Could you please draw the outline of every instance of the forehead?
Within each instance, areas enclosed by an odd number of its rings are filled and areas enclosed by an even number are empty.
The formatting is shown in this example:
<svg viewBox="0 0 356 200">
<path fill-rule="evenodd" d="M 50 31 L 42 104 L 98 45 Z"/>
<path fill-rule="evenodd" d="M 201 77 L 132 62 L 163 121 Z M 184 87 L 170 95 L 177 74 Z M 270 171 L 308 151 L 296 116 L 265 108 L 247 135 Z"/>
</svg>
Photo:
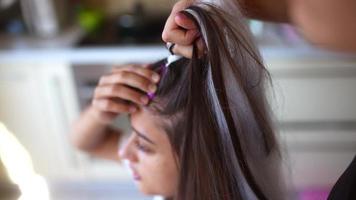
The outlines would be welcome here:
<svg viewBox="0 0 356 200">
<path fill-rule="evenodd" d="M 150 111 L 146 108 L 139 108 L 137 112 L 131 114 L 130 121 L 132 127 L 133 127 L 138 131 L 142 133 L 153 141 L 156 142 L 164 142 L 167 138 L 167 142 L 168 140 L 167 135 L 162 125 L 163 119 L 157 115 L 155 115 Z"/>
</svg>

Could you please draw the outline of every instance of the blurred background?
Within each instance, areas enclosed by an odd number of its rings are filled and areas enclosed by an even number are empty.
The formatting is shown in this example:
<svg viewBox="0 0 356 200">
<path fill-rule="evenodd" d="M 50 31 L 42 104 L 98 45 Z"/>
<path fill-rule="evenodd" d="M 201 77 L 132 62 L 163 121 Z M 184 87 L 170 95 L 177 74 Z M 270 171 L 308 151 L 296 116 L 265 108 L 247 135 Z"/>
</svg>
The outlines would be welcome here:
<svg viewBox="0 0 356 200">
<path fill-rule="evenodd" d="M 70 145 L 68 137 L 70 125 L 88 104 L 99 77 L 116 65 L 127 63 L 149 63 L 169 55 L 161 40 L 161 34 L 165 22 L 175 1 L 170 0 L 0 0 L 0 199 L 18 199 L 22 194 L 22 199 L 51 199 L 56 200 L 105 199 L 153 199 L 139 194 L 134 185 L 127 170 L 122 165 L 88 156 L 77 151 Z M 276 116 L 280 139 L 286 156 L 284 161 L 286 174 L 290 174 L 291 199 L 325 199 L 331 187 L 347 166 L 356 152 L 356 56 L 328 52 L 311 47 L 299 36 L 297 31 L 288 25 L 267 23 L 252 20 L 247 22 L 260 48 L 266 64 L 272 75 L 274 92 L 270 92 L 272 106 Z M 128 131 L 128 121 L 124 118 L 118 118 L 116 125 Z"/>
</svg>

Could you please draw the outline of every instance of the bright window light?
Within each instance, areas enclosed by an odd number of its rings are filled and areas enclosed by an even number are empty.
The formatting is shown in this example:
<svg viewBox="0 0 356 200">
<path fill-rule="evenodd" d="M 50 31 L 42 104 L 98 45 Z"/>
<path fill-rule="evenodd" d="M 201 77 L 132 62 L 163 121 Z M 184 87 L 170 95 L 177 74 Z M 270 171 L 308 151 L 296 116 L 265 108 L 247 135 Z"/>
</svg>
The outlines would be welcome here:
<svg viewBox="0 0 356 200">
<path fill-rule="evenodd" d="M 10 179 L 13 183 L 17 184 L 21 192 L 21 197 L 20 195 L 19 200 L 49 200 L 49 193 L 48 186 L 44 178 L 39 175 L 35 173 L 30 155 L 27 151 L 10 131 L 6 129 L 5 125 L 0 122 L 0 158 L 6 169 L 8 175 Z"/>
</svg>

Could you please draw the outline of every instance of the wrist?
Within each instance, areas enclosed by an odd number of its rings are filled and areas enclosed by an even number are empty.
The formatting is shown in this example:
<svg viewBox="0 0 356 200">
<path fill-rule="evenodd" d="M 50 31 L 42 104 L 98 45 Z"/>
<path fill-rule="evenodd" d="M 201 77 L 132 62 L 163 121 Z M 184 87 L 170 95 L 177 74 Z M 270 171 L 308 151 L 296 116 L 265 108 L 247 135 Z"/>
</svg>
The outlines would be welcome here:
<svg viewBox="0 0 356 200">
<path fill-rule="evenodd" d="M 112 122 L 112 120 L 106 119 L 100 114 L 100 110 L 99 112 L 95 107 L 91 106 L 89 106 L 85 113 L 86 113 L 90 121 L 95 124 L 101 126 L 109 126 Z"/>
</svg>

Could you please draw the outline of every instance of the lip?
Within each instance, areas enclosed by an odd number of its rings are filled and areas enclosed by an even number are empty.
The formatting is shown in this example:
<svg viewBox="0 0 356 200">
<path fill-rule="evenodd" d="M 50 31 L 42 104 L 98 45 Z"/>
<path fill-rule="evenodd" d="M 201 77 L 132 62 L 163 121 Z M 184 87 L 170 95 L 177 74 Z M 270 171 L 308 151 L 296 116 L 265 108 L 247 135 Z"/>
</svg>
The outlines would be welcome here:
<svg viewBox="0 0 356 200">
<path fill-rule="evenodd" d="M 134 180 L 136 181 L 140 181 L 141 179 L 141 177 L 134 168 L 130 165 L 131 166 L 129 166 Z"/>
<path fill-rule="evenodd" d="M 135 172 L 133 172 L 133 179 L 136 181 L 140 181 L 141 179 L 141 177 Z"/>
</svg>

